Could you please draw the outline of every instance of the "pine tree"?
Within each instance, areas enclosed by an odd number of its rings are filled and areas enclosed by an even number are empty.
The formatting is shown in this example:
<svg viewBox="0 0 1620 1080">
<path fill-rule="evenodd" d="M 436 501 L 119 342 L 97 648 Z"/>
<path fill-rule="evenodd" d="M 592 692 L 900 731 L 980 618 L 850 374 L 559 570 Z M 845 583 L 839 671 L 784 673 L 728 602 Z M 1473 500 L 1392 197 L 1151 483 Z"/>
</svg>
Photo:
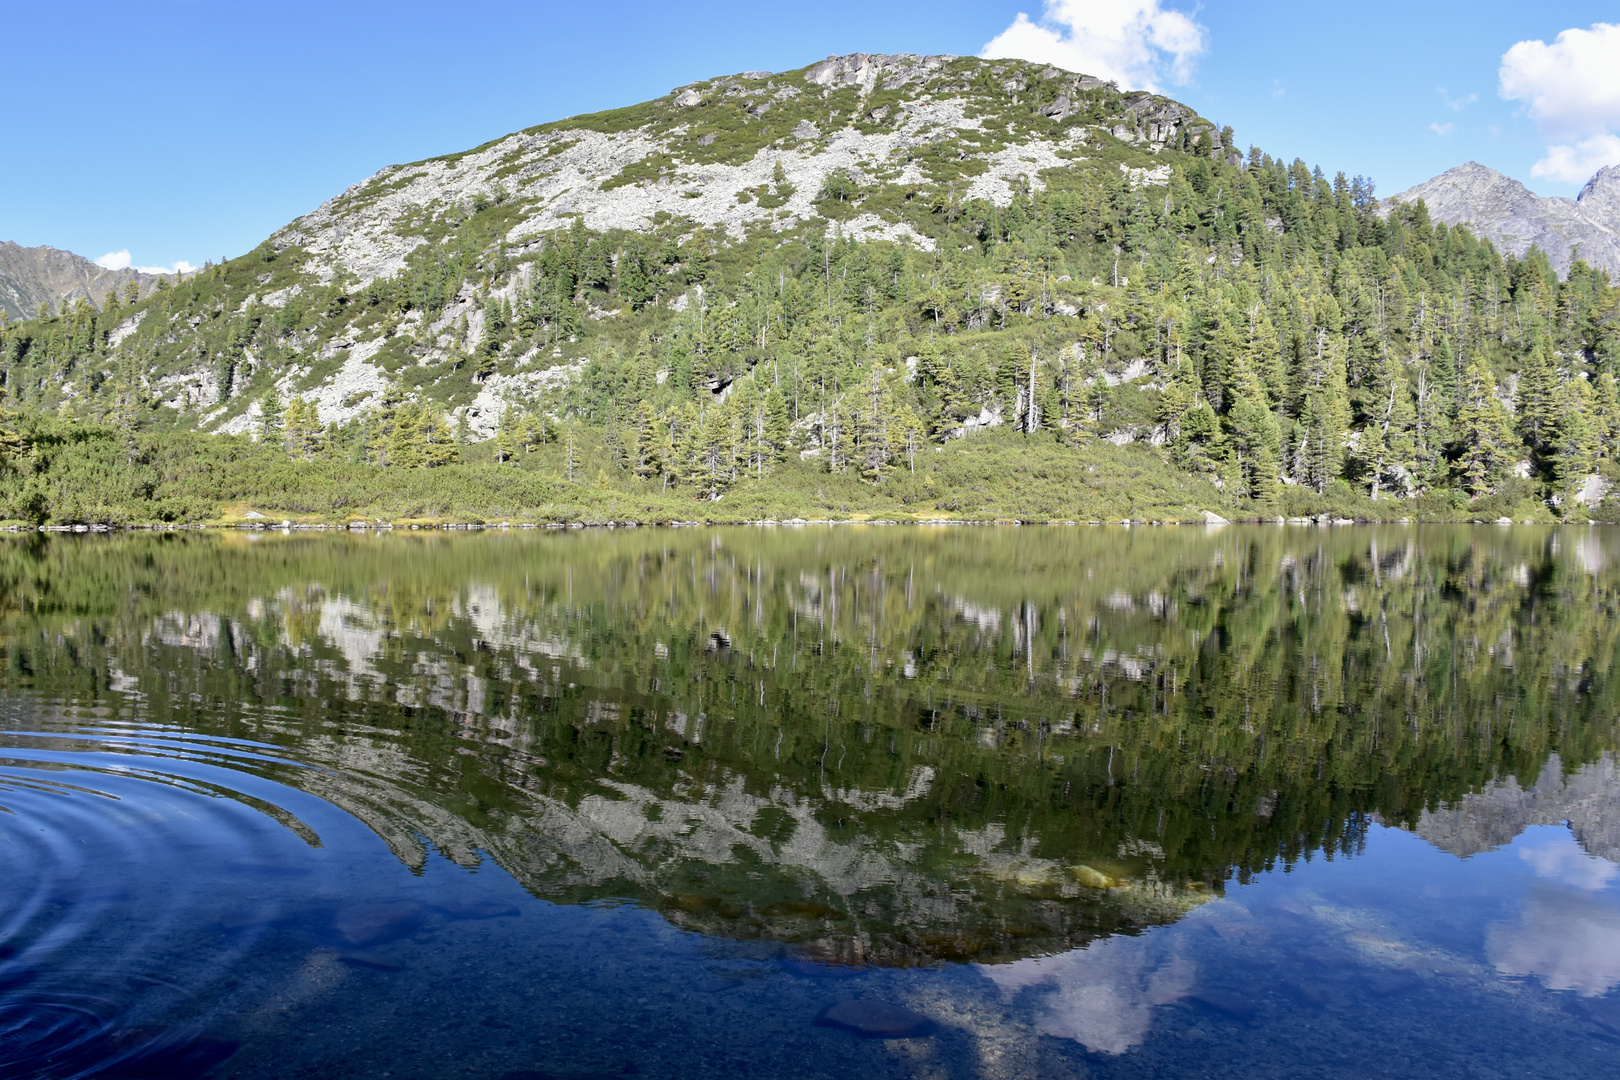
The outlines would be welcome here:
<svg viewBox="0 0 1620 1080">
<path fill-rule="evenodd" d="M 1343 339 L 1323 334 L 1319 346 L 1319 371 L 1314 373 L 1306 388 L 1301 420 L 1304 432 L 1302 451 L 1306 474 L 1300 479 L 1321 494 L 1341 475 L 1344 450 L 1344 438 L 1351 417 L 1345 375 Z"/>
<path fill-rule="evenodd" d="M 429 468 L 445 466 L 459 461 L 460 448 L 452 427 L 443 411 L 428 405 L 422 409 L 418 423 L 420 446 L 420 465 Z"/>
<path fill-rule="evenodd" d="M 415 401 L 407 401 L 399 406 L 394 415 L 394 423 L 388 437 L 387 448 L 387 463 L 391 468 L 419 468 L 425 464 L 425 440 L 423 431 L 426 409 Z"/>
<path fill-rule="evenodd" d="M 1548 435 L 1553 455 L 1554 482 L 1562 494 L 1564 507 L 1568 510 L 1574 507 L 1574 497 L 1596 466 L 1599 454 L 1600 427 L 1594 422 L 1595 396 L 1591 385 L 1583 378 L 1575 377 L 1567 380 L 1557 389 L 1553 404 L 1556 423 Z"/>
<path fill-rule="evenodd" d="M 1392 352 L 1386 349 L 1376 359 L 1369 378 L 1371 392 L 1367 405 L 1368 417 L 1362 429 L 1357 454 L 1366 472 L 1372 500 L 1379 499 L 1385 479 L 1393 475 L 1408 475 L 1415 462 L 1417 416 L 1411 402 L 1409 384 Z"/>
<path fill-rule="evenodd" d="M 782 461 L 788 453 L 791 429 L 786 398 L 780 389 L 774 387 L 765 394 L 763 405 L 765 416 L 765 441 L 770 450 L 772 461 Z"/>
<path fill-rule="evenodd" d="M 260 441 L 264 443 L 276 443 L 280 442 L 283 425 L 283 406 L 280 396 L 273 387 L 260 398 L 260 412 L 259 423 Z"/>
<path fill-rule="evenodd" d="M 1415 372 L 1413 384 L 1415 398 L 1413 443 L 1415 469 L 1427 483 L 1444 484 L 1447 465 L 1444 449 L 1450 440 L 1450 396 L 1446 392 L 1450 386 L 1449 371 L 1445 382 L 1440 381 L 1437 373 L 1432 373 L 1427 366 L 1420 365 Z"/>
<path fill-rule="evenodd" d="M 291 457 L 301 460 L 312 460 L 319 451 L 322 431 L 316 404 L 301 397 L 295 397 L 287 404 L 284 415 L 284 438 L 287 451 Z"/>
<path fill-rule="evenodd" d="M 1478 497 L 1486 493 L 1500 480 L 1512 463 L 1513 449 L 1518 443 L 1514 430 L 1513 419 L 1497 396 L 1495 378 L 1478 363 L 1469 363 L 1463 375 L 1455 429 L 1459 451 L 1455 466 L 1471 496 Z"/>
<path fill-rule="evenodd" d="M 1229 391 L 1231 406 L 1226 417 L 1226 451 L 1230 455 L 1228 474 L 1229 488 L 1234 496 L 1248 498 L 1267 507 L 1274 505 L 1277 492 L 1281 438 L 1278 423 L 1268 407 L 1266 390 L 1246 358 L 1240 355 L 1232 371 Z"/>
<path fill-rule="evenodd" d="M 494 443 L 494 453 L 496 464 L 504 464 L 514 460 L 518 451 L 518 435 L 520 420 L 519 411 L 514 404 L 507 403 L 498 419 Z"/>
<path fill-rule="evenodd" d="M 650 402 L 643 400 L 638 402 L 632 420 L 631 437 L 631 470 L 640 479 L 647 479 L 661 472 L 664 464 L 660 426 L 656 412 Z"/>
<path fill-rule="evenodd" d="M 1524 443 L 1533 453 L 1540 454 L 1547 450 L 1556 424 L 1556 377 L 1549 347 L 1543 342 L 1537 342 L 1526 356 L 1520 372 L 1515 396 L 1519 430 Z"/>
<path fill-rule="evenodd" d="M 1606 371 L 1601 373 L 1593 383 L 1592 418 L 1596 433 L 1599 455 L 1613 461 L 1617 455 L 1617 445 L 1620 441 L 1620 390 L 1612 373 Z"/>
</svg>

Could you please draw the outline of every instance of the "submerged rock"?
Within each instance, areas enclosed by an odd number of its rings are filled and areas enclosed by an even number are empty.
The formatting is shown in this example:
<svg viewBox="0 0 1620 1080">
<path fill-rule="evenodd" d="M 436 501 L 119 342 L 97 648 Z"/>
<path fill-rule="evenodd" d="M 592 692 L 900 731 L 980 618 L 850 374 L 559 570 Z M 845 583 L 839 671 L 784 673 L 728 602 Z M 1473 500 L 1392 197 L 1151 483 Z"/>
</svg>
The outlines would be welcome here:
<svg viewBox="0 0 1620 1080">
<path fill-rule="evenodd" d="M 1084 864 L 1079 864 L 1070 868 L 1070 873 L 1079 884 L 1088 888 L 1103 889 L 1118 887 L 1119 881 L 1113 877 Z"/>
<path fill-rule="evenodd" d="M 451 919 L 462 920 L 481 920 L 504 917 L 516 917 L 521 913 L 513 906 L 491 901 L 467 901 L 465 902 L 453 902 L 434 905 L 436 909 Z"/>
<path fill-rule="evenodd" d="M 338 911 L 333 920 L 333 927 L 345 942 L 353 946 L 362 947 L 379 944 L 415 934 L 425 920 L 424 908 L 414 903 L 402 902 L 355 904 Z"/>
<path fill-rule="evenodd" d="M 847 1031 L 864 1038 L 905 1039 L 924 1037 L 933 1034 L 937 1027 L 934 1021 L 916 1012 L 875 999 L 847 999 L 831 1005 L 816 1018 L 815 1024 Z"/>
<path fill-rule="evenodd" d="M 337 957 L 338 962 L 350 967 L 393 973 L 405 971 L 405 965 L 392 961 L 374 957 L 350 954 L 342 954 Z"/>
<path fill-rule="evenodd" d="M 848 964 L 821 962 L 797 958 L 791 958 L 781 961 L 782 969 L 789 974 L 799 977 L 822 979 L 845 979 L 863 973 L 863 968 Z"/>
<path fill-rule="evenodd" d="M 1246 1021 L 1254 1019 L 1258 1010 L 1255 1004 L 1247 995 L 1226 990 L 1210 989 L 1202 990 L 1187 1000 L 1207 1011 Z"/>
</svg>

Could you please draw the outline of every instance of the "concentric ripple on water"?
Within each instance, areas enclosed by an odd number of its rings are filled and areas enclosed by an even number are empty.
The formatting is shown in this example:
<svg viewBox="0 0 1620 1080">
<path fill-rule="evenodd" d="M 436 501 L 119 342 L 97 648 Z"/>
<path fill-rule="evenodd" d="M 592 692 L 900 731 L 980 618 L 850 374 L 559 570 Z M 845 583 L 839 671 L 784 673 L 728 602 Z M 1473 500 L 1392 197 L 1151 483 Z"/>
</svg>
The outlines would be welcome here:
<svg viewBox="0 0 1620 1080">
<path fill-rule="evenodd" d="M 9 730 L 0 736 L 0 861 L 6 868 L 0 887 L 0 1077 L 200 1074 L 228 1057 L 235 1045 L 208 1032 L 209 1023 L 228 1011 L 231 996 L 280 913 L 284 900 L 263 887 L 265 875 L 294 872 L 315 834 L 273 801 L 286 790 L 254 774 L 255 761 L 273 760 L 273 748 L 201 738 L 154 726 L 75 724 L 59 716 L 53 730 Z"/>
</svg>

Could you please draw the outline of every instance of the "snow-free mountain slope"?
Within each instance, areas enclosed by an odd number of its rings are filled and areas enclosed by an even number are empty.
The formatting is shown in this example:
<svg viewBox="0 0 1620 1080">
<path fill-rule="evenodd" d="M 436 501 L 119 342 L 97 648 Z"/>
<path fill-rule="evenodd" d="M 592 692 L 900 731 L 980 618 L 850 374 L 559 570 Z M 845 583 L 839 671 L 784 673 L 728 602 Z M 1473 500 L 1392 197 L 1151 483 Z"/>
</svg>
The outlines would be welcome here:
<svg viewBox="0 0 1620 1080">
<path fill-rule="evenodd" d="M 53 312 L 64 310 L 79 299 L 87 297 L 99 307 L 115 291 L 122 296 L 129 283 L 135 282 L 141 296 L 149 295 L 159 278 L 130 268 L 109 270 L 80 255 L 46 246 L 24 247 L 8 241 L 0 241 L 0 308 L 8 318 L 32 318 L 43 303 Z"/>
<path fill-rule="evenodd" d="M 1592 178 L 1577 199 L 1539 196 L 1514 179 L 1472 160 L 1393 197 L 1385 203 L 1424 201 L 1432 219 L 1450 225 L 1465 225 L 1507 253 L 1523 257 L 1533 246 L 1545 253 L 1561 277 L 1578 257 L 1620 279 L 1620 168 L 1607 167 Z"/>
<path fill-rule="evenodd" d="M 1214 130 L 1183 105 L 1147 93 L 1121 94 L 1111 83 L 1050 68 L 939 56 L 852 54 L 786 73 L 751 72 L 689 84 L 655 101 L 522 131 L 463 154 L 384 169 L 276 234 L 274 247 L 300 246 L 323 278 L 338 268 L 361 283 L 400 271 L 414 248 L 437 238 L 444 215 L 465 204 L 513 201 L 519 208 L 504 240 L 519 248 L 579 219 L 587 229 L 643 232 L 681 218 L 737 242 L 756 229 L 784 233 L 810 221 L 832 219 L 843 236 L 907 240 L 928 251 L 935 241 L 923 225 L 939 200 L 1010 202 L 1015 187 L 1043 188 L 1042 172 L 1075 164 L 1105 134 L 1151 151 Z M 861 192 L 861 211 L 823 199 L 829 178 L 842 174 Z"/>
</svg>

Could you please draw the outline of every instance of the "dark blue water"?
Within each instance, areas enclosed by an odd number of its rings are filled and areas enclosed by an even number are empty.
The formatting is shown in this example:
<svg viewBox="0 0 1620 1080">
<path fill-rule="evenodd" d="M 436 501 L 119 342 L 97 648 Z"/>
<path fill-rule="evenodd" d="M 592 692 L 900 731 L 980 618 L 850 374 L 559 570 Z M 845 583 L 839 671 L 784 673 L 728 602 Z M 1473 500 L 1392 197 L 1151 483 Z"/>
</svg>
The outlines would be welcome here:
<svg viewBox="0 0 1620 1080">
<path fill-rule="evenodd" d="M 774 791 L 692 763 L 704 742 L 650 756 L 685 777 L 671 790 L 581 750 L 576 765 L 601 786 L 588 798 L 556 788 L 571 767 L 551 747 L 522 741 L 523 702 L 415 711 L 406 730 L 349 712 L 308 725 L 301 693 L 336 702 L 344 693 L 314 680 L 245 698 L 194 701 L 172 653 L 148 652 L 151 668 L 109 671 L 94 698 L 13 687 L 0 714 L 0 1076 L 9 1077 L 821 1077 L 1611 1077 L 1620 1042 L 1620 866 L 1601 855 L 1620 820 L 1620 773 L 1601 747 L 1579 766 L 1548 754 L 1533 777 L 1498 776 L 1396 828 L 1373 812 L 1353 818 L 1348 836 L 1212 884 L 1170 882 L 1153 838 L 1120 848 L 1106 888 L 1075 886 L 1074 854 L 1005 838 L 1013 804 L 984 818 L 943 806 L 909 834 L 840 830 L 831 802 L 855 800 L 849 785 Z M 840 963 L 834 951 L 878 953 L 894 922 L 937 933 L 1013 910 L 970 897 L 955 871 L 918 854 L 928 834 L 949 828 L 957 864 L 1039 902 L 1007 918 L 992 962 L 939 955 Z M 1112 904 L 1135 920 L 1067 948 L 1056 928 L 1076 903 Z M 870 822 L 944 788 L 942 771 L 865 790 Z M 798 902 L 751 895 L 787 864 L 819 868 Z M 892 920 L 868 894 L 882 885 L 923 898 Z M 280 638 L 296 669 L 321 670 L 319 654 Z M 489 810 L 500 791 L 528 791 L 527 809 Z M 243 640 L 223 670 L 263 669 Z M 538 667 L 560 651 L 536 638 L 526 648 Z M 419 641 L 398 654 L 407 665 L 432 666 Z M 410 689 L 403 677 L 377 678 L 388 698 Z M 239 716 L 252 715 L 255 738 L 226 732 Z M 425 750 L 419 740 L 448 732 L 448 749 Z M 822 910 L 847 878 L 845 909 Z M 1126 786 L 1122 750 L 1107 783 Z M 744 836 L 774 838 L 750 855 Z"/>
</svg>

